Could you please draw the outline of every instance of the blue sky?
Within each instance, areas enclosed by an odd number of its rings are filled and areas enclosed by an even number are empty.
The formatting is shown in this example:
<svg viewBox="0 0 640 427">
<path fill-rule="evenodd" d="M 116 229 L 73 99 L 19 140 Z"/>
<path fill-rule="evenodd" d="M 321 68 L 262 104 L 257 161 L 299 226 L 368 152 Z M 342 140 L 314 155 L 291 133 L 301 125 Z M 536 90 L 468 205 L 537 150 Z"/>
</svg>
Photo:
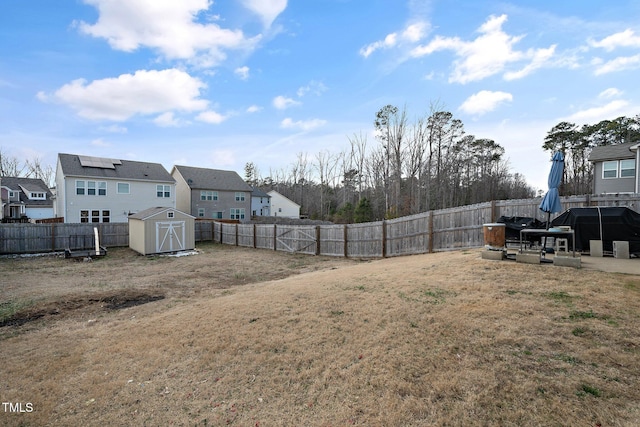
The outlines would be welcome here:
<svg viewBox="0 0 640 427">
<path fill-rule="evenodd" d="M 556 124 L 565 120 L 581 125 L 640 113 L 640 1 L 537 1 L 413 0 L 234 0 L 222 1 L 192 0 L 8 0 L 0 5 L 0 148 L 6 154 L 22 159 L 40 158 L 44 163 L 54 165 L 59 152 L 163 163 L 168 170 L 176 164 L 242 171 L 246 162 L 255 162 L 264 178 L 276 170 L 289 169 L 299 153 L 308 153 L 310 161 L 319 151 L 339 152 L 348 148 L 348 136 L 367 134 L 369 146 L 377 145 L 372 132 L 375 113 L 387 103 L 406 108 L 410 119 L 427 116 L 435 103 L 463 121 L 467 133 L 494 140 L 505 148 L 511 171 L 522 173 L 533 187 L 545 190 L 551 157 L 541 149 L 545 134 Z"/>
</svg>

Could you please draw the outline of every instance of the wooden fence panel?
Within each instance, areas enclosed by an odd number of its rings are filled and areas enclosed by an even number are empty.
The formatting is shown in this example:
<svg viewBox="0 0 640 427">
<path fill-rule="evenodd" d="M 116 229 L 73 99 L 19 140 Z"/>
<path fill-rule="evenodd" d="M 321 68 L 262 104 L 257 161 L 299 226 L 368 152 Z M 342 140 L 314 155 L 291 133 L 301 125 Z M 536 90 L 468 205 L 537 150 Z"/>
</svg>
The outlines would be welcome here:
<svg viewBox="0 0 640 427">
<path fill-rule="evenodd" d="M 222 244 L 237 245 L 236 224 L 220 223 L 221 227 L 221 238 L 220 240 Z"/>
<path fill-rule="evenodd" d="M 276 229 L 276 250 L 281 251 L 311 254 L 315 254 L 317 249 L 316 232 L 316 226 L 300 226 L 278 225 Z"/>
<path fill-rule="evenodd" d="M 272 225 L 267 225 L 258 224 L 256 227 L 256 248 L 264 249 L 268 249 L 275 250 L 274 245 L 274 235 L 276 226 Z"/>
<path fill-rule="evenodd" d="M 195 223 L 195 242 L 206 241 L 210 241 L 214 240 L 214 221 L 208 221 L 196 220 Z"/>
<path fill-rule="evenodd" d="M 249 247 L 254 247 L 254 224 L 236 224 L 237 230 L 238 242 L 238 246 Z"/>
<path fill-rule="evenodd" d="M 383 256 L 383 222 L 371 222 L 373 223 L 353 224 L 347 225 L 346 233 L 347 239 L 347 248 L 346 255 L 350 257 L 362 257 L 366 258 Z"/>
<path fill-rule="evenodd" d="M 345 256 L 345 233 L 346 225 L 321 225 L 319 234 L 320 236 L 320 255 L 335 256 Z"/>
<path fill-rule="evenodd" d="M 430 212 L 420 214 L 386 221 L 386 256 L 396 256 L 412 254 L 425 253 L 429 251 L 429 232 Z"/>
</svg>

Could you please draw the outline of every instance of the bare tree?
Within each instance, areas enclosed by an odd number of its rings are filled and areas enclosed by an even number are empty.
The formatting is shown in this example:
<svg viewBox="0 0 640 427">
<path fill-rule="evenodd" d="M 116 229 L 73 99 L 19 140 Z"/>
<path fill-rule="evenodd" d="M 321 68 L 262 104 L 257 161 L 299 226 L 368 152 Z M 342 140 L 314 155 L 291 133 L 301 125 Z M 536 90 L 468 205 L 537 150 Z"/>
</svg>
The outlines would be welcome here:
<svg viewBox="0 0 640 427">
<path fill-rule="evenodd" d="M 7 177 L 16 177 L 20 176 L 24 170 L 24 166 L 20 166 L 20 161 L 15 157 L 7 155 L 0 146 L 0 177 L 4 176 Z"/>
</svg>

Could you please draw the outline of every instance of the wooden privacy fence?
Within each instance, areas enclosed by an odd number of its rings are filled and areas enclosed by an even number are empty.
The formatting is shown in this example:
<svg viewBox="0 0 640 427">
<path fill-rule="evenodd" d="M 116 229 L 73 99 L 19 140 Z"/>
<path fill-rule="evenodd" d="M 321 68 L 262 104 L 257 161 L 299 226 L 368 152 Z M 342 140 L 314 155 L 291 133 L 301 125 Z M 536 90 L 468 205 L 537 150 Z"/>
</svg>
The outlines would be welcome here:
<svg viewBox="0 0 640 427">
<path fill-rule="evenodd" d="M 273 224 L 239 224 L 213 223 L 213 240 L 225 244 L 308 254 L 351 257 L 388 257 L 448 250 L 480 247 L 484 245 L 483 224 L 495 222 L 501 216 L 533 217 L 546 222 L 547 214 L 538 210 L 542 198 L 495 201 L 422 213 L 397 219 L 359 224 L 302 226 Z M 621 194 L 617 195 L 599 195 L 571 196 L 562 198 L 563 209 L 592 206 L 626 206 L 640 213 L 640 194 Z M 559 214 L 553 214 L 552 219 Z"/>
<path fill-rule="evenodd" d="M 495 201 L 460 207 L 438 210 L 390 220 L 359 224 L 302 226 L 265 224 L 234 224 L 211 221 L 195 221 L 195 241 L 215 241 L 223 244 L 308 254 L 351 257 L 388 257 L 448 250 L 480 247 L 484 245 L 483 224 L 494 222 L 501 216 L 533 217 L 546 222 L 546 214 L 537 209 L 542 198 Z M 67 248 L 89 248 L 93 246 L 93 228 L 98 227 L 102 247 L 129 246 L 128 223 L 72 224 L 52 223 L 48 224 L 0 224 L 0 254 L 32 253 L 63 250 Z M 594 206 L 626 206 L 640 213 L 640 194 L 621 194 L 617 195 L 592 195 L 562 197 L 563 210 L 577 207 Z"/>
</svg>

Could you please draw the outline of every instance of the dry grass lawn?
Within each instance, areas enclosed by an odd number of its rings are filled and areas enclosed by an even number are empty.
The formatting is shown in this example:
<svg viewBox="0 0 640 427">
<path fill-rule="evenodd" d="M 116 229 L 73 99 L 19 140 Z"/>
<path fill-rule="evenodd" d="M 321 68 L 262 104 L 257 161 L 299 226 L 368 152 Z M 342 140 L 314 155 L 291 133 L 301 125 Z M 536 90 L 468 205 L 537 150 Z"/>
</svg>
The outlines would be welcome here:
<svg viewBox="0 0 640 427">
<path fill-rule="evenodd" d="M 0 401 L 32 405 L 32 412 L 12 413 L 0 406 L 0 425 L 97 425 L 262 426 L 457 426 L 480 425 L 521 426 L 640 426 L 640 276 L 481 259 L 479 250 L 452 252 L 368 261 L 305 256 L 206 244 L 198 255 L 177 258 L 136 256 L 128 249 L 112 249 L 105 258 L 86 263 L 51 257 L 0 260 Z"/>
</svg>

